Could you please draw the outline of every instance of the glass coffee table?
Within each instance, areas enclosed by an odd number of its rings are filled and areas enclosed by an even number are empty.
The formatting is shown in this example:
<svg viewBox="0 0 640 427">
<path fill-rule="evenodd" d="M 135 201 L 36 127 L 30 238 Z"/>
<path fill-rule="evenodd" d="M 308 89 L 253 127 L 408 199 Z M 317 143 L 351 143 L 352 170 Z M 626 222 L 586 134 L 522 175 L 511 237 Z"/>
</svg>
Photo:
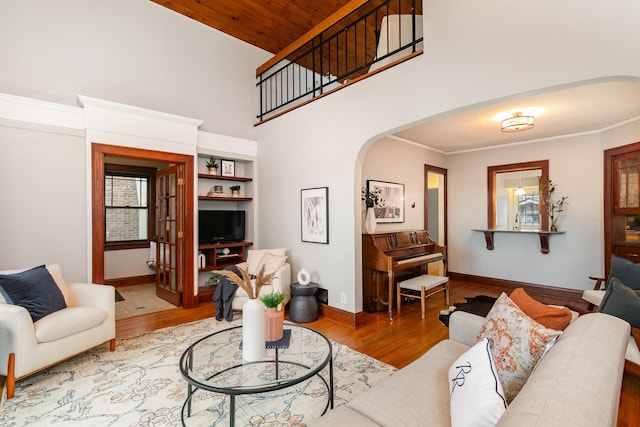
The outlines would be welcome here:
<svg viewBox="0 0 640 427">
<path fill-rule="evenodd" d="M 242 359 L 242 325 L 213 333 L 192 344 L 182 355 L 180 361 L 180 370 L 188 385 L 188 394 L 182 409 L 182 422 L 185 426 L 185 412 L 187 418 L 191 417 L 191 406 L 194 393 L 200 390 L 228 395 L 230 400 L 229 418 L 231 427 L 235 425 L 235 400 L 237 395 L 264 393 L 282 389 L 293 386 L 317 375 L 327 388 L 327 402 L 323 414 L 329 407 L 333 408 L 333 371 L 332 348 L 330 341 L 318 332 L 303 326 L 285 322 L 285 339 L 268 344 L 264 359 L 256 362 L 247 362 Z M 323 376 L 321 372 L 328 365 L 328 379 Z"/>
</svg>

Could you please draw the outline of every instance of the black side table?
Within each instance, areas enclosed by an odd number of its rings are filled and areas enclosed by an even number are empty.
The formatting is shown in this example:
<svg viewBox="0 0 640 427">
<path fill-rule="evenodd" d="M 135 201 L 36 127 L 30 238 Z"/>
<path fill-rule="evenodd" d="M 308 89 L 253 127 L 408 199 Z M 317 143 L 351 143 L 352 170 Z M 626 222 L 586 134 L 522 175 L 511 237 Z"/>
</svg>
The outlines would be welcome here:
<svg viewBox="0 0 640 427">
<path fill-rule="evenodd" d="M 292 298 L 289 305 L 289 314 L 290 320 L 297 322 L 312 322 L 318 319 L 318 303 L 315 294 L 319 284 L 312 282 L 307 285 L 302 285 L 298 283 L 292 283 L 290 287 L 292 294 Z"/>
</svg>

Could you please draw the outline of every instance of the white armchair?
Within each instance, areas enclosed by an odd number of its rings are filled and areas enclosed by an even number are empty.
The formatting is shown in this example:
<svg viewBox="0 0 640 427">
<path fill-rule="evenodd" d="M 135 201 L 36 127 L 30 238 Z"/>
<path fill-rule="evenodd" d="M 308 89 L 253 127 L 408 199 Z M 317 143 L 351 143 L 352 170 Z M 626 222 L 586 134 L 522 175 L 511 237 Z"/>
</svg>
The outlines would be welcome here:
<svg viewBox="0 0 640 427">
<path fill-rule="evenodd" d="M 286 262 L 285 249 L 266 249 L 262 250 L 249 250 L 247 256 L 247 261 L 237 265 L 248 270 L 249 273 L 255 275 L 261 266 L 261 263 L 265 263 L 266 267 L 265 271 L 269 271 L 270 264 L 277 267 L 276 272 L 271 284 L 262 287 L 259 295 L 261 296 L 269 294 L 273 292 L 283 292 L 285 295 L 285 305 L 290 300 L 291 296 L 290 286 L 291 282 L 291 269 L 290 264 Z M 241 310 L 244 304 L 248 300 L 248 296 L 242 288 L 238 287 L 232 302 L 232 310 Z"/>
<path fill-rule="evenodd" d="M 6 376 L 7 398 L 14 397 L 15 381 L 21 379 L 75 355 L 109 341 L 111 351 L 115 350 L 115 294 L 113 286 L 79 283 L 65 283 L 60 267 L 55 264 L 45 266 L 63 294 L 67 307 L 49 314 L 34 322 L 25 307 L 0 302 L 0 376 Z M 13 274 L 24 270 L 6 270 L 0 274 Z"/>
</svg>

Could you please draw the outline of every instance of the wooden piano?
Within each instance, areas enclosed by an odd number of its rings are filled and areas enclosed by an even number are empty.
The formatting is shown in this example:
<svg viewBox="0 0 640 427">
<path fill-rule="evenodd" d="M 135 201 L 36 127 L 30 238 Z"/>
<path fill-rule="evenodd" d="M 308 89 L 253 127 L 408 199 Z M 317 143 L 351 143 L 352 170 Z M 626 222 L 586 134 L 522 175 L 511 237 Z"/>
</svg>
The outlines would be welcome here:
<svg viewBox="0 0 640 427">
<path fill-rule="evenodd" d="M 370 312 L 381 311 L 387 309 L 391 320 L 393 320 L 393 302 L 396 282 L 427 273 L 428 264 L 432 262 L 443 261 L 444 265 L 444 274 L 447 275 L 447 260 L 446 247 L 439 245 L 430 239 L 427 231 L 398 231 L 394 232 L 371 234 L 364 234 L 362 244 L 363 282 L 363 310 Z"/>
</svg>

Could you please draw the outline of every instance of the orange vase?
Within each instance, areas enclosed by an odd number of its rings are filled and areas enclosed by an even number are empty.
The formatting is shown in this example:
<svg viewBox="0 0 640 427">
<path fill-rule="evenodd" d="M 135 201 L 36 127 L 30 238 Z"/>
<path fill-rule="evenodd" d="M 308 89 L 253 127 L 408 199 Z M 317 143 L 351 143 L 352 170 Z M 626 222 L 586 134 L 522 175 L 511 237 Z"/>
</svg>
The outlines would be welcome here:
<svg viewBox="0 0 640 427">
<path fill-rule="evenodd" d="M 282 339 L 284 334 L 283 331 L 284 314 L 284 310 L 279 311 L 275 308 L 267 308 L 266 315 L 266 332 L 265 330 L 266 338 L 265 336 L 266 341 L 276 341 Z"/>
</svg>

